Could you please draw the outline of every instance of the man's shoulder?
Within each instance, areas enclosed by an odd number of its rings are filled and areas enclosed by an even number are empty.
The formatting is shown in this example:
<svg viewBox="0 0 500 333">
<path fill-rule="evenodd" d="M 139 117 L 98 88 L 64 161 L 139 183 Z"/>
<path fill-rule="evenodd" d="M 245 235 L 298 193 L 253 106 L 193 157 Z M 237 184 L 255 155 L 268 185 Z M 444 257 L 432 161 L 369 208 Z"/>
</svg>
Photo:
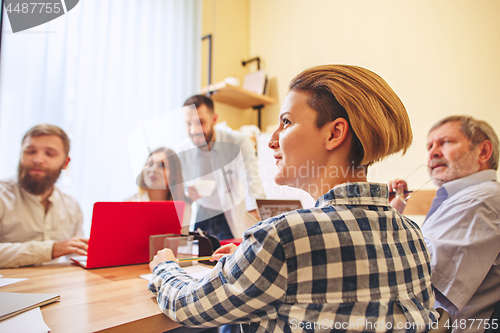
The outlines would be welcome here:
<svg viewBox="0 0 500 333">
<path fill-rule="evenodd" d="M 216 132 L 217 140 L 221 142 L 230 142 L 237 143 L 241 142 L 245 140 L 250 140 L 250 138 L 245 134 L 241 132 L 227 128 L 220 128 L 215 130 Z"/>
<path fill-rule="evenodd" d="M 16 178 L 15 177 L 11 177 L 6 179 L 0 180 L 0 191 L 5 192 L 12 192 L 19 187 L 19 185 Z"/>
<path fill-rule="evenodd" d="M 453 197 L 453 199 L 458 201 L 465 200 L 469 200 L 472 198 L 479 200 L 486 200 L 490 198 L 497 199 L 500 195 L 500 183 L 496 181 L 490 180 L 492 181 L 487 181 L 476 184 L 471 185 L 467 187 L 456 193 Z"/>
<path fill-rule="evenodd" d="M 500 202 L 498 199 L 500 196 L 500 184 L 496 181 L 491 180 L 471 185 L 464 188 L 457 192 L 446 200 L 443 204 L 443 210 L 452 214 L 461 214 L 466 217 L 467 222 L 471 217 L 471 213 L 472 211 L 474 216 L 482 216 L 486 213 L 492 220 L 498 220 L 500 217 Z M 440 221 L 440 223 L 445 222 L 454 224 L 459 221 L 456 218 L 452 219 L 449 218 L 448 213 L 437 214 L 437 210 L 429 219 L 429 221 L 435 219 Z M 423 227 L 429 227 L 433 223 L 425 223 Z"/>
<path fill-rule="evenodd" d="M 304 223 L 318 222 L 317 215 L 320 212 L 322 212 L 321 208 L 314 207 L 305 209 L 303 208 L 286 212 L 280 214 L 267 219 L 261 222 L 262 224 L 266 225 L 270 225 L 275 228 L 281 233 L 285 230 L 285 232 L 290 233 L 302 233 L 304 230 Z"/>
</svg>

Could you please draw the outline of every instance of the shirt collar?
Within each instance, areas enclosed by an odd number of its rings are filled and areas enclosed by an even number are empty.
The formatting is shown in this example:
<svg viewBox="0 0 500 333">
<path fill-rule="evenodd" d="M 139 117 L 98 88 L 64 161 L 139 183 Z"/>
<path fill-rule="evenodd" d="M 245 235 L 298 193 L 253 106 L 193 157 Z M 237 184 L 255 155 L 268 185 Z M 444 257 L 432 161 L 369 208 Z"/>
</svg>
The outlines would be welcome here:
<svg viewBox="0 0 500 333">
<path fill-rule="evenodd" d="M 363 183 L 344 183 L 336 186 L 318 199 L 315 206 L 320 208 L 322 207 L 334 205 L 366 205 L 389 206 L 388 197 L 388 188 L 387 184 L 361 182 Z"/>
<path fill-rule="evenodd" d="M 56 187 L 55 184 L 52 192 L 48 198 L 48 202 L 49 200 L 52 203 L 55 199 L 56 194 L 57 196 L 56 191 Z"/>
<path fill-rule="evenodd" d="M 471 175 L 450 181 L 442 185 L 448 194 L 449 198 L 463 189 L 475 185 L 488 181 L 496 181 L 497 179 L 496 174 L 496 170 L 488 169 L 472 174 Z"/>
</svg>

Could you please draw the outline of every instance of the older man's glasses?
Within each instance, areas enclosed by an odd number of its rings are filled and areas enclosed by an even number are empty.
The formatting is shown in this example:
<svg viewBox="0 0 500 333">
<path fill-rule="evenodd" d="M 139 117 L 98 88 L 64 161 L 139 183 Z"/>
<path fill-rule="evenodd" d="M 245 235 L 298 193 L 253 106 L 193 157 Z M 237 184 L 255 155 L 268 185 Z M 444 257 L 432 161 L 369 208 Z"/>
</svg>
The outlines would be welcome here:
<svg viewBox="0 0 500 333">
<path fill-rule="evenodd" d="M 396 187 L 396 189 L 392 189 L 394 194 L 395 191 L 395 195 L 394 197 L 399 199 L 402 203 L 407 204 L 407 200 L 414 194 L 424 188 L 427 184 L 433 180 L 441 180 L 436 178 L 430 177 L 427 181 L 420 186 L 417 190 L 409 191 L 398 191 Z M 422 170 L 423 167 L 426 167 L 428 172 L 428 165 L 426 164 L 421 164 L 403 179 L 408 185 L 408 181 L 418 170 Z"/>
</svg>

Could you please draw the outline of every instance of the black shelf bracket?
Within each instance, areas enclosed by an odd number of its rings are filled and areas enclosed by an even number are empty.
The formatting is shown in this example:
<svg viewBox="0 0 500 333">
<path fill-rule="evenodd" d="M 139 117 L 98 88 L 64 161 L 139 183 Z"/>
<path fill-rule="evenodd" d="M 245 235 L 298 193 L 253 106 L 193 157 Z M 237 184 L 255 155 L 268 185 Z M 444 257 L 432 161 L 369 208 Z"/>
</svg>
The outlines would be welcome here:
<svg viewBox="0 0 500 333">
<path fill-rule="evenodd" d="M 257 69 L 260 70 L 260 57 L 256 57 L 245 61 L 242 61 L 242 65 L 245 66 L 249 63 L 252 62 L 257 61 Z"/>
<path fill-rule="evenodd" d="M 253 109 L 256 110 L 257 110 L 258 114 L 258 126 L 260 130 L 262 130 L 261 125 L 261 109 L 265 106 L 263 105 L 256 105 L 258 106 L 253 106 Z"/>
<path fill-rule="evenodd" d="M 208 39 L 208 44 L 209 42 L 208 48 L 209 46 L 208 55 L 208 82 L 207 89 L 208 87 L 207 96 L 209 97 L 211 96 L 213 92 L 210 89 L 210 87 L 212 83 L 212 34 L 209 34 L 202 37 L 202 41 L 206 39 Z"/>
</svg>

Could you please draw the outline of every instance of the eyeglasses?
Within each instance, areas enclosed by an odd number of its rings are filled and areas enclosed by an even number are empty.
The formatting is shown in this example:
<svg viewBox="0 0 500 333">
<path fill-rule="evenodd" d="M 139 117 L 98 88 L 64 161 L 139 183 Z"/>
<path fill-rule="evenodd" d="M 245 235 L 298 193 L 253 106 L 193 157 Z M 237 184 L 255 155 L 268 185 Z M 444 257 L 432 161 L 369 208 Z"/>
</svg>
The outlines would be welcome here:
<svg viewBox="0 0 500 333">
<path fill-rule="evenodd" d="M 441 181 L 441 179 L 430 177 L 427 181 L 420 186 L 417 190 L 411 191 L 397 192 L 396 190 L 395 198 L 398 198 L 402 203 L 406 205 L 407 204 L 407 200 L 414 194 L 419 191 L 432 180 L 437 180 Z M 422 164 L 418 166 L 417 167 L 417 168 L 413 170 L 410 174 L 403 178 L 404 181 L 408 183 L 408 179 L 413 175 L 420 169 L 423 167 L 427 167 L 428 169 L 428 164 Z"/>
</svg>

